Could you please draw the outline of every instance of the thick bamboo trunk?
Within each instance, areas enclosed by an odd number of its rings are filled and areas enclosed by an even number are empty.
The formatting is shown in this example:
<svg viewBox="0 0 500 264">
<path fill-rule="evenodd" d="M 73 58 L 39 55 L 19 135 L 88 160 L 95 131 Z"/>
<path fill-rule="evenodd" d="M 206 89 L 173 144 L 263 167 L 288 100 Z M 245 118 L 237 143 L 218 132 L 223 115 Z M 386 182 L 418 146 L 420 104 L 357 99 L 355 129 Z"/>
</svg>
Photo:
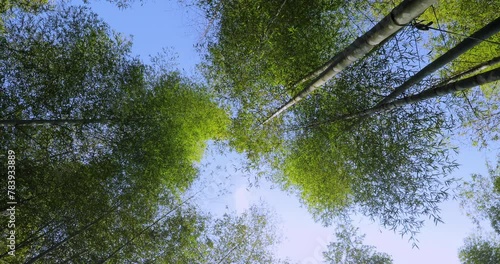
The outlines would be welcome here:
<svg viewBox="0 0 500 264">
<path fill-rule="evenodd" d="M 329 120 L 329 122 L 357 118 L 370 115 L 381 112 L 384 112 L 399 107 L 420 102 L 432 98 L 438 97 L 458 91 L 462 91 L 484 84 L 500 80 L 500 67 L 459 81 L 458 81 L 428 89 L 418 94 L 406 97 L 378 106 L 353 114 L 341 116 L 333 120 Z"/>
<path fill-rule="evenodd" d="M 398 96 L 410 88 L 410 87 L 419 82 L 432 73 L 436 71 L 459 56 L 482 42 L 481 39 L 486 39 L 499 32 L 500 30 L 500 17 L 499 17 L 484 27 L 477 31 L 450 50 L 425 67 L 417 73 L 411 77 L 404 83 L 395 89 L 392 93 L 387 96 L 380 102 L 375 106 L 379 106 L 387 103 L 393 100 Z"/>
<path fill-rule="evenodd" d="M 319 74 L 313 73 L 313 76 L 316 76 L 310 84 L 284 105 L 282 106 L 267 119 L 262 123 L 265 124 L 301 100 L 310 93 L 315 90 L 351 64 L 364 56 L 386 39 L 392 35 L 405 25 L 409 23 L 416 17 L 425 11 L 431 5 L 436 2 L 434 0 L 405 0 L 388 15 L 370 30 L 362 36 L 357 39 L 345 49 L 335 56 L 318 70 Z"/>
<path fill-rule="evenodd" d="M 307 82 L 318 76 L 330 66 L 334 61 L 331 58 L 330 60 L 323 64 L 322 65 L 306 75 L 306 76 L 292 84 L 293 85 L 290 86 L 295 87 L 302 84 Z M 397 34 L 402 28 L 400 28 L 391 35 L 377 45 L 377 46 L 381 47 L 383 46 Z M 369 56 L 372 52 L 376 50 L 375 48 L 369 52 L 364 56 Z"/>
<path fill-rule="evenodd" d="M 500 56 L 497 57 L 483 63 L 481 63 L 467 70 L 453 76 L 443 81 L 436 86 L 439 86 L 451 83 L 456 81 L 468 75 L 476 73 L 496 64 L 500 63 Z"/>
</svg>

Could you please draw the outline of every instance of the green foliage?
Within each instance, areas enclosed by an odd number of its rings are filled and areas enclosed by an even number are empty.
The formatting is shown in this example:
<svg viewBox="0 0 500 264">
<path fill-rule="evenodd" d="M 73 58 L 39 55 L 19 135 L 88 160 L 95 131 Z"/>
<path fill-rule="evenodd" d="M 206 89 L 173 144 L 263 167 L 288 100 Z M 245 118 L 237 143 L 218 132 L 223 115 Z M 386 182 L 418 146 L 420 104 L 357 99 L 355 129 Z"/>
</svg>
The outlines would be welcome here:
<svg viewBox="0 0 500 264">
<path fill-rule="evenodd" d="M 439 1 L 434 10 L 430 9 L 421 17 L 428 21 L 433 21 L 437 24 L 456 34 L 446 34 L 443 39 L 442 33 L 435 32 L 435 39 L 434 43 L 435 48 L 441 52 L 451 47 L 464 38 L 461 34 L 468 36 L 478 30 L 498 16 L 497 11 L 500 7 L 500 3 L 496 1 L 490 1 L 447 0 L 443 1 Z M 450 69 L 455 73 L 461 72 L 479 63 L 484 62 L 498 56 L 500 49 L 499 45 L 492 43 L 482 42 L 482 43 L 464 54 L 452 63 Z M 488 40 L 500 42 L 500 35 L 496 34 Z"/>
<path fill-rule="evenodd" d="M 180 193 L 188 187 L 197 175 L 194 163 L 200 161 L 207 140 L 222 140 L 226 138 L 229 119 L 224 110 L 219 108 L 205 88 L 190 81 L 173 70 L 157 74 L 153 66 L 144 65 L 130 54 L 131 43 L 113 31 L 86 7 L 59 6 L 55 9 L 33 14 L 18 10 L 5 21 L 6 31 L 1 36 L 0 75 L 2 82 L 0 97 L 0 116 L 4 120 L 49 119 L 53 120 L 70 119 L 92 121 L 73 124 L 3 127 L 0 136 L 2 153 L 12 148 L 16 153 L 17 216 L 16 257 L 12 259 L 5 251 L 0 252 L 0 258 L 12 264 L 40 260 L 52 263 L 68 261 L 82 263 L 96 263 L 109 259 L 114 263 L 151 261 L 168 253 L 194 248 L 204 219 L 191 209 L 177 209 Z M 164 214 L 166 220 L 155 225 L 155 220 Z M 7 239 L 2 239 L 0 246 L 6 250 Z M 6 228 L 8 218 L 2 218 L 2 225 Z M 2 163 L 1 168 L 6 171 L 7 163 Z"/>
<path fill-rule="evenodd" d="M 500 5 L 498 1 L 445 0 L 438 2 L 435 9 L 431 9 L 422 15 L 422 19 L 435 22 L 433 26 L 443 28 L 456 34 L 432 32 L 433 39 L 431 47 L 435 58 L 464 39 L 484 26 L 498 16 Z M 462 121 L 462 127 L 467 131 L 467 137 L 472 138 L 473 145 L 483 147 L 498 139 L 500 134 L 498 129 L 500 122 L 498 115 L 498 107 L 499 101 L 498 82 L 481 86 L 481 90 L 461 94 L 462 100 L 454 111 L 458 113 Z M 443 78 L 462 72 L 476 65 L 496 57 L 500 54 L 500 45 L 496 44 L 500 42 L 500 34 L 496 34 L 488 39 L 494 43 L 484 41 L 455 60 L 440 72 Z M 496 66 L 491 66 L 480 70 L 483 72 L 491 69 Z"/>
<path fill-rule="evenodd" d="M 318 92 L 305 99 L 290 114 L 263 126 L 258 126 L 266 115 L 302 87 L 293 85 L 332 56 L 356 36 L 352 29 L 361 15 L 349 18 L 345 16 L 353 9 L 368 8 L 370 3 L 359 1 L 349 4 L 337 2 L 268 1 L 248 3 L 244 1 L 206 1 L 201 4 L 206 8 L 208 18 L 216 21 L 218 26 L 207 42 L 207 63 L 204 68 L 211 86 L 233 109 L 232 146 L 241 151 L 246 151 L 253 162 L 268 161 L 278 172 L 274 179 L 286 188 L 297 193 L 316 218 L 327 224 L 346 206 L 354 204 L 362 213 L 390 228 L 412 236 L 423 224 L 422 218 L 428 216 L 436 222 L 440 221 L 438 203 L 447 199 L 447 188 L 451 181 L 443 178 L 455 165 L 448 157 L 447 146 L 443 141 L 442 128 L 449 128 L 439 108 L 428 105 L 420 105 L 365 119 L 321 124 L 323 120 L 368 108 L 375 104 L 394 87 L 412 73 L 418 65 L 419 56 L 408 52 L 406 47 L 413 42 L 417 33 L 410 31 L 402 32 L 403 37 L 389 42 L 387 47 L 373 53 L 364 61 L 353 66 Z"/>
<path fill-rule="evenodd" d="M 400 78 L 393 68 L 384 68 L 387 62 L 382 50 L 374 56 L 344 72 L 335 80 L 296 107 L 294 113 L 297 130 L 294 137 L 290 139 L 279 168 L 284 173 L 278 178 L 287 187 L 298 192 L 304 202 L 317 220 L 329 225 L 335 216 L 347 206 L 351 205 L 365 215 L 386 227 L 398 231 L 402 234 L 413 236 L 423 224 L 423 218 L 429 217 L 436 223 L 440 221 L 438 204 L 448 198 L 447 188 L 453 180 L 444 178 L 455 166 L 448 156 L 448 147 L 443 140 L 441 129 L 449 127 L 439 109 L 426 104 L 396 110 L 383 115 L 364 118 L 360 120 L 348 120 L 333 122 L 325 122 L 328 118 L 358 111 L 376 103 L 391 83 Z"/>
<path fill-rule="evenodd" d="M 323 252 L 323 255 L 327 263 L 344 264 L 356 264 L 360 263 L 365 264 L 390 264 L 394 262 L 388 254 L 377 252 L 374 246 L 363 245 L 364 235 L 357 235 L 358 228 L 354 228 L 350 223 L 337 224 L 336 238 L 336 242 L 331 242 L 327 247 L 327 251 Z"/>
<path fill-rule="evenodd" d="M 2 0 L 0 4 L 0 14 L 14 8 L 19 8 L 25 11 L 31 12 L 36 11 L 43 6 L 48 4 L 49 0 Z"/>
<path fill-rule="evenodd" d="M 465 245 L 460 249 L 459 256 L 461 263 L 466 264 L 483 264 L 496 263 L 500 262 L 500 243 L 496 242 L 479 237 L 471 237 L 466 240 Z"/>
<path fill-rule="evenodd" d="M 272 213 L 263 203 L 259 205 L 254 205 L 240 215 L 233 215 L 225 214 L 220 218 L 215 219 L 207 225 L 207 232 L 205 236 L 201 237 L 199 251 L 201 257 L 191 261 L 190 263 L 273 263 L 282 263 L 282 261 L 274 256 L 275 246 L 280 242 L 280 238 L 277 232 L 277 224 Z"/>
<path fill-rule="evenodd" d="M 348 121 L 330 122 L 326 120 L 372 107 L 386 94 L 420 68 L 421 54 L 415 54 L 412 45 L 421 37 L 416 30 L 406 28 L 382 48 L 373 52 L 361 62 L 349 68 L 319 91 L 307 97 L 290 112 L 267 125 L 259 125 L 268 114 L 301 89 L 304 84 L 294 85 L 338 52 L 357 36 L 358 21 L 362 32 L 369 19 L 389 12 L 375 12 L 378 7 L 369 1 L 355 1 L 351 3 L 319 1 L 201 1 L 200 5 L 205 8 L 208 20 L 217 26 L 206 42 L 207 62 L 203 68 L 206 77 L 223 104 L 230 106 L 233 113 L 233 123 L 230 129 L 231 145 L 239 151 L 246 151 L 252 163 L 266 162 L 278 171 L 273 178 L 285 188 L 297 194 L 317 219 L 329 225 L 333 218 L 347 206 L 351 205 L 365 215 L 387 227 L 413 237 L 428 216 L 436 223 L 440 222 L 438 204 L 448 198 L 448 188 L 453 180 L 445 178 L 456 165 L 451 160 L 444 130 L 451 128 L 451 123 L 446 120 L 439 103 L 434 102 L 398 109 L 383 115 Z M 425 88 L 423 84 L 408 91 L 413 92 Z"/>
<path fill-rule="evenodd" d="M 340 149 L 330 143 L 329 139 L 320 135 L 314 135 L 309 137 L 299 140 L 295 144 L 290 151 L 291 152 L 284 163 L 283 172 L 286 177 L 286 183 L 289 187 L 288 188 L 294 187 L 299 189 L 301 199 L 307 206 L 315 211 L 327 211 L 342 208 L 348 203 L 348 196 L 351 192 L 350 186 L 352 182 L 347 172 L 351 166 L 342 157 L 344 149 Z"/>
<path fill-rule="evenodd" d="M 496 187 L 498 184 L 498 179 L 500 176 L 500 159 L 494 168 L 488 163 L 489 176 L 485 176 L 478 174 L 472 175 L 472 180 L 463 184 L 459 190 L 459 194 L 461 207 L 465 210 L 466 215 L 479 227 L 482 220 L 489 220 L 491 223 L 494 230 L 500 235 L 500 193 L 496 191 Z"/>
<path fill-rule="evenodd" d="M 340 16 L 342 1 L 275 1 L 200 1 L 200 5 L 206 12 L 207 19 L 216 25 L 207 37 L 203 47 L 208 52 L 205 63 L 202 68 L 212 88 L 224 104 L 230 106 L 234 114 L 230 144 L 238 151 L 247 151 L 250 159 L 255 163 L 259 162 L 260 158 L 279 148 L 285 135 L 280 129 L 283 123 L 278 122 L 265 127 L 259 127 L 265 116 L 287 97 L 294 94 L 299 88 L 292 85 L 331 57 L 337 49 L 347 41 L 341 29 L 347 23 L 344 16 Z"/>
<path fill-rule="evenodd" d="M 165 184 L 172 190 L 178 189 L 182 191 L 186 189 L 194 179 L 197 173 L 192 163 L 200 161 L 206 146 L 206 141 L 211 139 L 222 140 L 227 136 L 226 128 L 229 122 L 226 113 L 211 101 L 210 96 L 200 87 L 175 73 L 165 76 L 160 76 L 156 82 L 152 84 L 152 90 L 148 91 L 140 100 L 132 98 L 130 104 L 132 116 L 125 118 L 125 124 L 121 131 L 121 138 L 117 148 L 118 153 L 126 153 L 127 157 L 139 162 L 144 166 L 134 168 L 138 173 L 142 171 L 146 173 L 141 178 L 155 177 L 162 175 L 161 184 Z M 130 105 L 124 104 L 125 110 Z M 157 184 L 153 180 L 150 184 Z"/>
<path fill-rule="evenodd" d="M 19 119 L 23 117 L 49 119 L 115 117 L 114 111 L 118 106 L 119 98 L 123 92 L 118 89 L 124 86 L 131 86 L 133 82 L 141 82 L 141 78 L 134 80 L 130 77 L 142 67 L 138 61 L 129 59 L 131 43 L 111 29 L 85 7 L 67 7 L 61 10 L 47 11 L 39 15 L 17 11 L 16 15 L 6 21 L 6 32 L 2 36 L 1 48 L 3 55 L 0 65 L 4 91 L 1 103 L 8 114 L 4 118 Z M 68 13 L 64 17 L 59 13 L 64 11 Z"/>
<path fill-rule="evenodd" d="M 419 17 L 424 23 L 433 22 L 432 27 L 448 31 L 448 33 L 432 29 L 425 31 L 431 40 L 425 44 L 430 51 L 430 55 L 435 59 L 475 32 L 483 27 L 497 17 L 497 11 L 500 7 L 499 1 L 444 0 L 436 3 Z M 467 138 L 472 138 L 471 143 L 475 146 L 483 147 L 500 138 L 498 129 L 500 122 L 498 115 L 498 109 L 499 95 L 496 83 L 481 85 L 481 91 L 470 90 L 466 93 L 457 94 L 458 99 L 454 103 L 452 112 L 457 114 Z M 495 34 L 486 41 L 482 41 L 479 45 L 464 53 L 440 71 L 441 78 L 445 80 L 489 60 L 497 57 L 500 53 L 500 46 L 496 43 L 500 42 L 500 34 Z M 402 1 L 375 1 L 374 7 L 381 12 L 387 12 Z M 491 65 L 480 70 L 480 72 L 491 70 L 496 65 Z M 471 74 L 460 77 L 462 78 L 469 77 Z"/>
<path fill-rule="evenodd" d="M 218 20 L 218 29 L 206 44 L 210 52 L 209 59 L 212 67 L 216 67 L 216 72 L 222 73 L 233 84 L 224 91 L 231 91 L 237 98 L 243 100 L 242 93 L 254 93 L 255 85 L 262 83 L 269 86 L 266 90 L 281 85 L 288 85 L 299 80 L 297 78 L 304 75 L 323 63 L 340 44 L 331 47 L 332 41 L 339 38 L 339 29 L 341 18 L 336 17 L 334 13 L 339 12 L 341 2 L 319 1 L 202 1 L 201 5 L 205 7 L 208 18 Z"/>
<path fill-rule="evenodd" d="M 422 20 L 426 23 L 433 22 L 432 27 L 450 31 L 451 33 L 440 32 L 432 29 L 430 31 L 432 42 L 427 45 L 432 53 L 434 58 L 436 58 L 454 46 L 465 38 L 483 27 L 497 17 L 497 11 L 500 7 L 499 1 L 480 1 L 458 0 L 444 0 L 438 2 L 430 8 L 425 11 L 417 20 Z M 462 55 L 454 61 L 442 73 L 443 77 L 449 77 L 450 72 L 454 74 L 462 72 L 478 64 L 489 60 L 497 56 L 500 52 L 500 47 L 493 43 L 484 42 Z M 375 1 L 373 4 L 375 10 L 379 13 L 387 13 L 403 1 L 399 0 L 397 1 Z M 495 42 L 500 41 L 500 35 L 496 34 L 487 40 Z M 487 68 L 482 71 L 490 70 Z"/>
<path fill-rule="evenodd" d="M 488 164 L 489 176 L 485 176 L 477 174 L 472 175 L 472 181 L 464 183 L 460 189 L 459 196 L 462 208 L 464 208 L 467 215 L 476 225 L 478 229 L 475 234 L 484 229 L 480 223 L 484 220 L 488 220 L 495 233 L 486 236 L 472 235 L 466 238 L 464 245 L 460 250 L 459 255 L 461 262 L 469 264 L 496 263 L 500 261 L 500 245 L 498 241 L 498 235 L 500 235 L 500 193 L 496 191 L 498 181 L 500 173 L 500 159 L 495 168 Z"/>
</svg>

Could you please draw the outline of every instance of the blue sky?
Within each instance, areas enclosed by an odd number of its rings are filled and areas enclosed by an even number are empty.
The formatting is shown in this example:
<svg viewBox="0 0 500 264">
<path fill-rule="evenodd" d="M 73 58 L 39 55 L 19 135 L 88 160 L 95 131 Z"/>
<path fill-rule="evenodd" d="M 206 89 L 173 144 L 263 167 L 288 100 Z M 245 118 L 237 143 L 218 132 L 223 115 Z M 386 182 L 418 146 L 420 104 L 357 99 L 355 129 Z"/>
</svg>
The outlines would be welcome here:
<svg viewBox="0 0 500 264">
<path fill-rule="evenodd" d="M 248 177 L 252 178 L 256 175 L 246 174 L 233 169 L 239 166 L 243 157 L 236 153 L 230 153 L 225 156 L 219 155 L 214 151 L 209 151 L 202 163 L 205 173 L 201 175 L 199 184 L 209 183 L 202 193 L 198 202 L 208 211 L 219 213 L 229 210 L 241 211 L 263 198 L 275 210 L 282 223 L 283 232 L 286 237 L 279 249 L 278 254 L 300 263 L 321 263 L 321 253 L 332 238 L 333 229 L 323 227 L 312 220 L 306 209 L 301 207 L 297 198 L 286 194 L 277 189 L 271 189 L 270 184 L 262 180 L 259 188 L 252 188 L 248 191 Z M 206 26 L 199 11 L 194 8 L 186 8 L 174 1 L 157 1 L 135 4 L 129 9 L 121 10 L 103 1 L 92 4 L 92 8 L 115 30 L 126 35 L 133 35 L 133 53 L 147 62 L 150 54 L 156 54 L 166 48 L 176 53 L 178 66 L 188 75 L 196 74 L 195 65 L 200 59 L 193 45 L 200 41 Z M 457 252 L 466 234 L 472 231 L 472 224 L 461 214 L 456 201 L 450 201 L 442 205 L 442 217 L 445 223 L 436 226 L 430 221 L 418 236 L 420 249 L 413 249 L 407 239 L 384 229 L 374 223 L 362 218 L 356 221 L 362 232 L 367 234 L 365 244 L 376 245 L 379 250 L 392 255 L 396 263 L 458 263 Z M 453 177 L 467 177 L 472 173 L 486 173 L 485 161 L 489 154 L 469 148 L 463 148 L 457 159 L 462 166 L 454 173 Z M 220 189 L 227 189 L 226 193 L 220 193 Z"/>
</svg>

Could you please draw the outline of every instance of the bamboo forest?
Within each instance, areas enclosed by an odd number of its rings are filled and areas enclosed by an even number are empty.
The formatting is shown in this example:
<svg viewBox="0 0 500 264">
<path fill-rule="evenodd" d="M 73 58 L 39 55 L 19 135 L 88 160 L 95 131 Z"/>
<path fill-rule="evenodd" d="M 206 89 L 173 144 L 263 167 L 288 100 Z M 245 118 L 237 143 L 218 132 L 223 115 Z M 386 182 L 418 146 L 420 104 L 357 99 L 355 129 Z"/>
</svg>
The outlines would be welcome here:
<svg viewBox="0 0 500 264">
<path fill-rule="evenodd" d="M 69 0 L 1 0 L 0 5 L 0 225 L 0 263 L 206 263 L 213 264 L 240 263 L 339 264 L 434 263 L 500 264 L 500 0 Z"/>
</svg>

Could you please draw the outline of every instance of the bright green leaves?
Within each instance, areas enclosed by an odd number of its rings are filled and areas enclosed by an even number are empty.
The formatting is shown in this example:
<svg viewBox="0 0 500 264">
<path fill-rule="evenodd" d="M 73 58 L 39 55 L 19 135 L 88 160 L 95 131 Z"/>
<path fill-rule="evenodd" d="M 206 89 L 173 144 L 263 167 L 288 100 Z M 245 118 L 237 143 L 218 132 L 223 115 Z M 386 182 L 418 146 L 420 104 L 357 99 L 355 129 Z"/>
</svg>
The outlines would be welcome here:
<svg viewBox="0 0 500 264">
<path fill-rule="evenodd" d="M 351 205 L 364 215 L 376 221 L 387 228 L 397 230 L 412 237 L 422 225 L 424 218 L 430 217 L 436 222 L 440 221 L 438 204 L 448 198 L 447 188 L 451 181 L 444 178 L 455 165 L 447 155 L 448 147 L 442 140 L 441 129 L 448 126 L 438 108 L 422 104 L 396 110 L 381 115 L 363 118 L 356 120 L 324 121 L 333 117 L 365 108 L 376 103 L 379 99 L 378 94 L 383 94 L 392 81 L 401 77 L 396 72 L 386 71 L 384 55 L 388 53 L 381 52 L 366 62 L 351 67 L 344 72 L 333 82 L 328 83 L 323 89 L 302 102 L 294 108 L 295 134 L 287 142 L 282 162 L 278 168 L 283 171 L 282 183 L 298 191 L 302 199 L 316 219 L 328 225 L 347 206 Z M 391 73 L 391 79 L 383 77 Z"/>
<path fill-rule="evenodd" d="M 211 96 L 205 92 L 205 88 L 189 82 L 185 79 L 179 80 L 177 85 L 168 85 L 168 83 L 160 82 L 154 91 L 155 95 L 155 99 L 159 101 L 160 108 L 157 111 L 164 111 L 169 114 L 165 114 L 166 120 L 170 120 L 171 124 L 179 127 L 179 138 L 183 138 L 187 145 L 196 142 L 202 143 L 210 139 L 221 140 L 227 138 L 227 133 L 226 129 L 229 124 L 229 120 L 226 114 L 222 109 L 218 108 L 216 104 L 211 101 Z M 188 158 L 195 161 L 200 161 L 204 145 L 195 143 L 188 151 L 189 153 Z"/>
<path fill-rule="evenodd" d="M 130 55 L 131 43 L 113 31 L 88 8 L 60 6 L 52 10 L 45 10 L 37 15 L 16 11 L 16 16 L 8 17 L 5 34 L 2 34 L 0 69 L 2 92 L 0 96 L 0 116 L 5 120 L 29 120 L 33 119 L 56 120 L 72 119 L 82 121 L 69 124 L 60 123 L 46 126 L 14 126 L 1 128 L 0 139 L 3 152 L 12 147 L 17 153 L 18 173 L 27 177 L 18 178 L 19 198 L 18 256 L 11 263 L 42 260 L 48 262 L 61 261 L 95 263 L 109 259 L 116 263 L 151 261 L 167 252 L 177 252 L 177 248 L 196 248 L 196 241 L 203 218 L 192 212 L 175 209 L 182 191 L 188 188 L 198 174 L 195 163 L 201 160 L 207 140 L 225 140 L 228 136 L 229 119 L 225 111 L 219 108 L 206 88 L 189 80 L 172 70 L 158 74 L 152 66 L 145 65 Z M 174 210 L 160 225 L 153 225 L 155 220 L 170 209 Z M 177 262 L 167 258 L 167 264 Z M 9 256 L 1 255 L 2 261 Z"/>
<path fill-rule="evenodd" d="M 207 140 L 227 138 L 226 130 L 229 121 L 224 111 L 217 107 L 205 89 L 174 72 L 164 72 L 162 76 L 144 78 L 146 74 L 154 74 L 152 68 L 143 65 L 136 59 L 130 58 L 130 43 L 114 32 L 85 7 L 61 7 L 53 11 L 47 11 L 44 16 L 21 13 L 7 22 L 6 44 L 1 47 L 8 55 L 1 65 L 5 80 L 3 97 L 1 102 L 10 113 L 5 113 L 5 119 L 104 119 L 108 125 L 91 124 L 75 131 L 76 136 L 71 136 L 71 129 L 62 131 L 67 144 L 61 142 L 61 148 L 69 147 L 75 149 L 75 145 L 89 145 L 81 151 L 97 151 L 95 143 L 103 145 L 101 152 L 114 151 L 122 163 L 134 162 L 133 171 L 144 170 L 145 175 L 164 175 L 172 189 L 176 188 L 173 182 L 178 181 L 180 189 L 185 189 L 196 175 L 192 163 L 200 160 Z M 39 129 L 25 128 L 41 138 L 57 129 Z M 100 139 L 96 140 L 96 131 L 101 131 Z M 18 29 L 18 23 L 24 23 L 24 29 Z M 52 147 L 51 151 L 57 153 L 59 149 Z M 11 104 L 17 100 L 23 104 Z M 68 146 L 67 140 L 75 144 Z"/>
<path fill-rule="evenodd" d="M 450 181 L 444 178 L 455 165 L 449 157 L 442 130 L 449 127 L 440 108 L 431 104 L 422 104 L 359 120 L 327 122 L 336 117 L 372 107 L 417 68 L 420 57 L 407 49 L 417 37 L 413 31 L 405 31 L 325 85 L 322 90 L 305 98 L 286 115 L 265 125 L 260 125 L 268 114 L 296 93 L 301 87 L 303 78 L 334 55 L 357 35 L 354 25 L 366 23 L 365 18 L 355 10 L 372 4 L 361 1 L 351 4 L 321 1 L 229 1 L 202 1 L 209 17 L 217 22 L 218 27 L 207 43 L 207 62 L 204 66 L 205 74 L 211 86 L 224 104 L 229 105 L 233 113 L 230 144 L 239 151 L 246 151 L 253 164 L 266 162 L 279 171 L 274 177 L 282 186 L 298 193 L 301 199 L 317 219 L 327 224 L 348 205 L 352 205 L 363 214 L 389 228 L 413 236 L 421 226 L 425 217 L 429 217 L 436 222 L 440 221 L 438 204 L 447 199 Z M 350 11 L 360 16 L 348 17 Z"/>
<path fill-rule="evenodd" d="M 210 53 L 210 61 L 230 78 L 235 81 L 235 86 L 231 88 L 236 92 L 242 92 L 245 84 L 253 88 L 253 82 L 265 80 L 266 84 L 273 86 L 280 85 L 288 85 L 294 82 L 303 75 L 323 63 L 331 54 L 325 53 L 333 48 L 329 45 L 338 33 L 338 22 L 332 14 L 340 4 L 327 1 L 277 1 L 220 1 L 211 5 L 216 5 L 214 14 L 208 14 L 212 18 L 219 19 L 219 27 L 212 41 L 207 42 Z"/>
<path fill-rule="evenodd" d="M 344 158 L 343 151 L 338 149 L 335 143 L 329 140 L 328 136 L 320 135 L 317 134 L 310 137 L 298 140 L 295 146 L 290 150 L 291 154 L 287 156 L 282 169 L 283 170 L 285 185 L 298 190 L 303 201 L 313 212 L 334 211 L 344 207 L 348 202 L 348 196 L 350 193 L 350 185 L 352 178 L 349 172 L 349 165 Z"/>
<path fill-rule="evenodd" d="M 240 151 L 245 150 L 254 163 L 258 161 L 261 155 L 267 155 L 275 149 L 279 149 L 285 135 L 280 129 L 282 123 L 264 127 L 258 127 L 271 111 L 290 96 L 295 94 L 298 88 L 291 85 L 298 81 L 333 55 L 333 51 L 347 41 L 340 33 L 344 17 L 339 15 L 341 2 L 321 1 L 277 1 L 201 1 L 200 6 L 206 10 L 207 20 L 218 23 L 216 29 L 205 43 L 207 53 L 207 61 L 202 67 L 211 87 L 224 104 L 230 106 L 234 114 L 231 145 Z"/>
<path fill-rule="evenodd" d="M 436 8 L 427 11 L 422 17 L 428 21 L 434 21 L 434 27 L 440 27 L 452 33 L 432 31 L 433 39 L 431 47 L 436 57 L 460 41 L 483 27 L 497 17 L 500 6 L 499 1 L 488 1 L 444 0 L 437 3 Z M 460 104 L 455 111 L 459 114 L 462 121 L 462 127 L 466 130 L 468 138 L 472 138 L 472 145 L 483 147 L 498 139 L 500 121 L 497 117 L 499 100 L 498 85 L 494 83 L 481 86 L 481 91 L 472 91 L 458 95 L 462 98 Z M 500 34 L 496 34 L 486 40 L 480 40 L 480 44 L 465 53 L 452 62 L 440 75 L 447 77 L 463 72 L 477 65 L 500 56 Z M 480 70 L 481 72 L 493 69 L 495 65 L 491 65 Z"/>
<path fill-rule="evenodd" d="M 433 44 L 437 50 L 447 49 L 460 40 L 478 30 L 498 16 L 497 10 L 500 8 L 500 4 L 495 1 L 488 1 L 447 0 L 443 1 L 439 1 L 435 9 L 430 9 L 421 17 L 428 21 L 434 21 L 434 27 L 440 26 L 455 34 L 434 32 L 435 40 Z M 453 72 L 458 73 L 468 69 L 476 64 L 492 59 L 500 54 L 500 48 L 498 44 L 483 42 L 458 58 L 450 67 Z M 500 42 L 500 35 L 496 34 L 488 40 Z"/>
<path fill-rule="evenodd" d="M 330 225 L 333 218 L 347 205 L 354 205 L 360 212 L 388 228 L 397 230 L 403 234 L 414 235 L 422 225 L 422 218 L 429 216 L 436 222 L 440 221 L 438 204 L 448 198 L 447 187 L 451 182 L 443 177 L 455 166 L 446 157 L 446 145 L 439 145 L 434 134 L 440 132 L 434 126 L 437 119 L 428 117 L 420 119 L 403 112 L 349 123 L 336 123 L 307 129 L 292 143 L 288 154 L 284 158 L 282 167 L 284 175 L 284 183 L 298 190 L 304 202 L 317 220 Z"/>
<path fill-rule="evenodd" d="M 145 162 L 144 171 L 150 171 L 156 176 L 158 172 L 164 176 L 163 184 L 183 190 L 187 188 L 197 174 L 191 164 L 200 160 L 208 140 L 222 140 L 226 138 L 229 119 L 224 111 L 211 101 L 211 97 L 200 87 L 175 73 L 159 77 L 157 82 L 151 84 L 153 87 L 142 100 L 132 102 L 132 107 L 139 106 L 139 110 L 133 111 L 138 115 L 129 122 L 134 130 L 130 132 L 132 137 L 137 139 L 132 141 L 128 138 L 123 141 L 130 154 Z"/>
</svg>

